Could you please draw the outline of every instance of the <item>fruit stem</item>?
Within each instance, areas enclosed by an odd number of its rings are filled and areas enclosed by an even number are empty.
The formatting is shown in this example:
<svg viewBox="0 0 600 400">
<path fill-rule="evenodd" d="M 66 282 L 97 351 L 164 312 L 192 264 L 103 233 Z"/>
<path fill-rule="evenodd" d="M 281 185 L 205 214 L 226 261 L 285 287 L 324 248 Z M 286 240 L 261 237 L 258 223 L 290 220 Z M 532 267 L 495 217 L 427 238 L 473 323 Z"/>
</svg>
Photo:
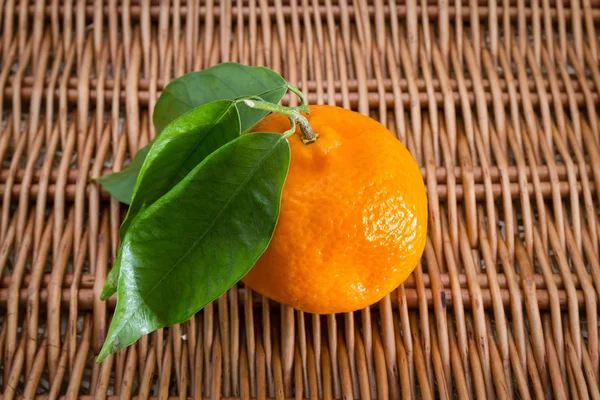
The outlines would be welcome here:
<svg viewBox="0 0 600 400">
<path fill-rule="evenodd" d="M 258 99 L 247 99 L 242 100 L 248 107 L 281 114 L 289 118 L 292 124 L 292 129 L 285 134 L 291 135 L 294 131 L 295 122 L 299 125 L 302 133 L 301 138 L 302 142 L 306 145 L 313 143 L 316 141 L 318 135 L 314 133 L 308 121 L 297 109 L 283 106 L 271 103 Z"/>
</svg>

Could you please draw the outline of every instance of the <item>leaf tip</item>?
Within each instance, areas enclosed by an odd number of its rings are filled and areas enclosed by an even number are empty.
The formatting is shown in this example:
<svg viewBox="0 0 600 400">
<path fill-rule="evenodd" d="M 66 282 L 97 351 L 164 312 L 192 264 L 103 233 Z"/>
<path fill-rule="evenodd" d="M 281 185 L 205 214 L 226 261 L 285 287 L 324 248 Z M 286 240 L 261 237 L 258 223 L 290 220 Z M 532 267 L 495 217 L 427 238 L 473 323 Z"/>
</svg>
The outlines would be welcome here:
<svg viewBox="0 0 600 400">
<path fill-rule="evenodd" d="M 111 340 L 105 341 L 96 359 L 96 364 L 102 363 L 106 358 L 112 354 L 116 353 L 121 347 L 118 337 Z"/>
<path fill-rule="evenodd" d="M 95 363 L 100 365 L 109 354 L 108 350 L 106 348 L 106 341 L 100 352 L 96 358 Z"/>
<path fill-rule="evenodd" d="M 107 282 L 104 286 L 102 290 L 100 295 L 100 299 L 101 301 L 105 301 L 109 298 L 116 292 L 116 288 L 115 288 Z"/>
</svg>

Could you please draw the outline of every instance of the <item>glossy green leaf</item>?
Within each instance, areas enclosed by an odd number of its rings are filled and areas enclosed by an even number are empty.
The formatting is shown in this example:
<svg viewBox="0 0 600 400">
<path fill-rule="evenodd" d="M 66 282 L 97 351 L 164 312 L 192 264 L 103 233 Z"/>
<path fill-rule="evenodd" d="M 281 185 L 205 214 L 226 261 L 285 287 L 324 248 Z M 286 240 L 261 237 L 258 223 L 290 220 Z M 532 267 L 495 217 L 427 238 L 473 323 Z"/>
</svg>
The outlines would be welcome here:
<svg viewBox="0 0 600 400">
<path fill-rule="evenodd" d="M 172 81 L 165 87 L 154 108 L 153 121 L 156 132 L 160 132 L 172 121 L 181 115 L 203 104 L 216 100 L 230 100 L 245 96 L 258 96 L 267 102 L 277 103 L 282 99 L 287 90 L 287 83 L 279 74 L 265 67 L 251 67 L 231 62 L 219 64 L 210 68 L 200 71 L 188 73 Z M 266 111 L 252 109 L 243 104 L 238 105 L 241 123 L 241 131 L 245 132 L 267 115 Z"/>
<path fill-rule="evenodd" d="M 239 97 L 246 96 L 259 96 L 267 101 L 278 103 L 283 97 L 287 89 L 286 83 L 278 74 L 271 70 L 263 67 L 250 67 L 231 62 L 217 65 L 202 71 L 192 72 L 174 80 L 165 88 L 158 100 L 154 110 L 153 122 L 157 133 L 162 132 L 168 124 L 189 111 L 210 102 L 218 100 L 234 100 Z M 97 179 L 109 192 L 113 196 L 123 203 L 129 204 L 133 193 L 137 177 L 149 149 L 149 145 L 137 151 L 134 159 L 128 167 L 122 171 L 106 175 Z M 237 104 L 242 132 L 248 130 L 268 113 L 264 111 L 252 109 L 243 104 Z"/>
<path fill-rule="evenodd" d="M 121 171 L 108 174 L 95 179 L 95 181 L 103 185 L 111 195 L 121 202 L 126 204 L 130 204 L 138 175 L 141 168 L 151 146 L 151 142 L 149 144 L 138 150 L 134 158 L 128 166 Z"/>
<path fill-rule="evenodd" d="M 148 154 L 140 171 L 132 199 L 126 218 L 121 227 L 122 236 L 138 213 L 157 200 L 171 189 L 202 161 L 210 154 L 225 144 L 239 136 L 240 132 L 240 119 L 234 102 L 230 100 L 221 100 L 208 103 L 192 110 L 178 118 L 166 127 L 164 131 L 157 137 Z"/>
<path fill-rule="evenodd" d="M 235 102 L 228 100 L 221 100 L 212 102 L 196 108 L 178 118 L 167 126 L 151 147 L 140 171 L 127 215 L 120 229 L 122 239 L 131 224 L 142 211 L 170 190 L 206 157 L 223 145 L 239 136 L 240 131 L 239 118 Z M 115 264 L 109 273 L 101 294 L 101 299 L 106 299 L 116 292 L 120 267 L 120 254 L 118 254 Z"/>
<path fill-rule="evenodd" d="M 147 208 L 135 220 L 126 234 L 122 246 L 121 273 L 119 278 L 117 307 L 103 347 L 98 357 L 98 363 L 109 354 L 134 342 L 140 337 L 162 327 L 184 322 L 199 310 L 222 294 L 246 274 L 266 248 L 274 232 L 279 213 L 281 194 L 290 161 L 290 149 L 284 135 L 269 133 L 256 133 L 241 136 L 210 155 L 169 192 Z"/>
</svg>

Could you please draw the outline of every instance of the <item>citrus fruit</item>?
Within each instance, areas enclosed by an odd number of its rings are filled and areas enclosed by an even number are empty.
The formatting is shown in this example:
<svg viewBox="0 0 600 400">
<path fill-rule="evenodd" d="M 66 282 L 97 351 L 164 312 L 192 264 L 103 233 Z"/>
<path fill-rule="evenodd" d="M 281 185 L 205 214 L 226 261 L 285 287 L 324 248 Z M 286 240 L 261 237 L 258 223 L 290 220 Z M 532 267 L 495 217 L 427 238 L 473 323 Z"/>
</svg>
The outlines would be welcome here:
<svg viewBox="0 0 600 400">
<path fill-rule="evenodd" d="M 279 219 L 272 239 L 267 249 L 243 280 L 246 285 L 262 295 L 302 311 L 319 314 L 354 311 L 375 303 L 400 285 L 413 271 L 421 256 L 425 245 L 427 228 L 427 200 L 424 184 L 417 164 L 404 146 L 394 135 L 378 122 L 361 114 L 333 106 L 311 106 L 307 119 L 318 138 L 314 143 L 306 145 L 302 141 L 299 132 L 288 138 L 291 150 L 291 161 L 288 175 L 283 189 Z M 291 128 L 288 118 L 279 114 L 270 114 L 254 127 L 255 132 L 283 132 Z"/>
</svg>

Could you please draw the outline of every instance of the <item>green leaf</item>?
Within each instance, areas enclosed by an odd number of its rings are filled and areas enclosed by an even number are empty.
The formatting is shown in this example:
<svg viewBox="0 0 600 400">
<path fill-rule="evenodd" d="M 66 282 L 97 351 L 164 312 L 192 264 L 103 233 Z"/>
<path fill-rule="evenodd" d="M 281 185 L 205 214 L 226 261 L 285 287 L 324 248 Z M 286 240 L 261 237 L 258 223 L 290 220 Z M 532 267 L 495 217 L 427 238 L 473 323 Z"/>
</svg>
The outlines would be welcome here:
<svg viewBox="0 0 600 400">
<path fill-rule="evenodd" d="M 104 301 L 111 297 L 112 295 L 116 293 L 118 285 L 118 280 L 120 273 L 121 247 L 118 248 L 116 257 L 115 262 L 108 274 L 100 295 L 100 300 Z"/>
<path fill-rule="evenodd" d="M 287 85 L 283 78 L 273 71 L 263 67 L 250 67 L 230 62 L 220 64 L 204 70 L 189 73 L 170 82 L 164 90 L 158 100 L 154 110 L 153 120 L 157 133 L 162 132 L 167 125 L 182 115 L 195 108 L 216 100 L 233 100 L 239 97 L 248 96 L 259 96 L 267 101 L 278 103 L 283 97 L 287 89 Z M 122 171 L 106 175 L 97 179 L 109 192 L 113 196 L 125 204 L 129 204 L 133 193 L 137 177 L 151 144 L 139 150 L 129 167 Z M 243 104 L 237 105 L 240 116 L 241 132 L 248 130 L 265 116 L 267 112 L 250 108 Z"/>
<path fill-rule="evenodd" d="M 121 202 L 126 204 L 130 204 L 136 182 L 139 172 L 151 146 L 151 143 L 138 150 L 134 158 L 128 166 L 121 171 L 108 174 L 95 179 L 95 181 L 103 185 L 111 195 Z"/>
<path fill-rule="evenodd" d="M 131 224 L 142 211 L 170 190 L 204 159 L 210 154 L 226 143 L 238 137 L 240 132 L 239 117 L 235 103 L 231 99 L 211 102 L 196 108 L 178 118 L 167 126 L 151 147 L 140 171 L 127 215 L 120 229 L 122 239 Z M 120 254 L 118 254 L 115 264 L 109 273 L 101 294 L 101 299 L 106 299 L 116 292 L 120 267 Z"/>
<path fill-rule="evenodd" d="M 221 295 L 245 275 L 267 247 L 275 228 L 279 213 L 281 194 L 290 161 L 290 149 L 284 135 L 269 133 L 255 133 L 241 136 L 210 155 L 169 192 L 142 212 L 127 231 L 122 246 L 121 274 L 119 278 L 117 306 L 104 344 L 97 361 L 136 341 L 140 337 L 162 327 L 184 322 L 200 309 Z"/>
<path fill-rule="evenodd" d="M 146 207 L 153 203 L 170 190 L 203 160 L 210 154 L 225 144 L 239 136 L 240 132 L 240 120 L 234 101 L 228 100 L 221 100 L 205 104 L 190 111 L 169 124 L 152 145 L 141 169 L 127 215 L 121 227 L 122 236 L 136 216 Z"/>
<path fill-rule="evenodd" d="M 201 71 L 188 73 L 172 81 L 165 87 L 154 108 L 153 121 L 157 133 L 161 132 L 170 122 L 186 112 L 203 104 L 216 100 L 230 100 L 246 96 L 260 96 L 263 100 L 273 103 L 278 103 L 283 97 L 287 90 L 287 83 L 279 74 L 265 67 L 251 67 L 231 62 L 226 62 Z M 241 131 L 245 132 L 267 115 L 266 111 L 252 109 L 243 104 L 239 104 L 238 108 L 241 121 Z"/>
</svg>

